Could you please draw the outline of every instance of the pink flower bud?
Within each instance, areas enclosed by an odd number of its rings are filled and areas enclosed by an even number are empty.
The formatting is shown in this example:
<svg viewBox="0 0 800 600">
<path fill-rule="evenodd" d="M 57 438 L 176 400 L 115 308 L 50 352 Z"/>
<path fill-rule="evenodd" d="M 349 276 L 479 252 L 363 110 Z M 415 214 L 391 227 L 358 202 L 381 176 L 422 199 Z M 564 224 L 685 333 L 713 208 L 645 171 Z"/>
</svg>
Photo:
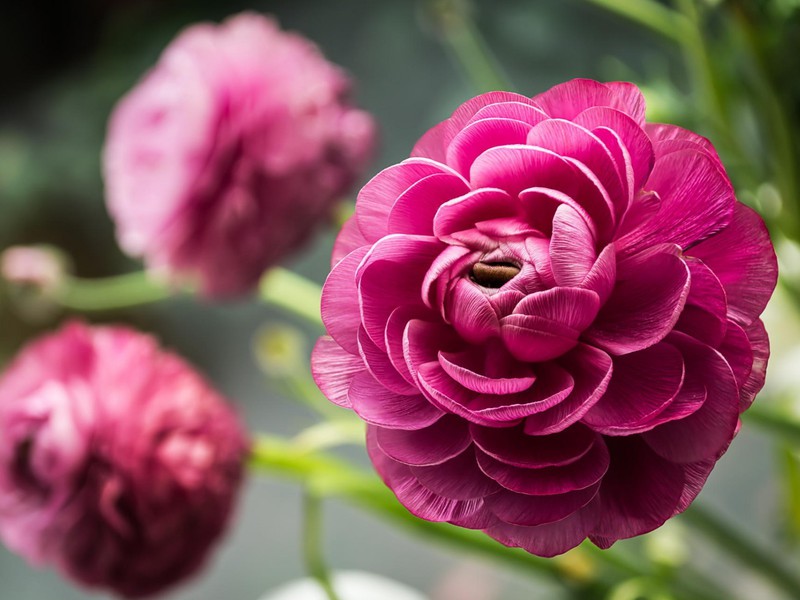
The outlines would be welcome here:
<svg viewBox="0 0 800 600">
<path fill-rule="evenodd" d="M 54 566 L 67 577 L 84 586 L 106 588 L 130 598 L 152 595 L 197 571 L 225 529 L 239 489 L 248 442 L 242 426 L 223 398 L 178 356 L 160 349 L 153 338 L 123 327 L 94 327 L 73 323 L 24 347 L 0 380 L 0 536 L 7 545 L 33 563 Z"/>
<path fill-rule="evenodd" d="M 282 32 L 274 21 L 250 12 L 232 17 L 220 25 L 200 24 L 187 28 L 166 49 L 156 66 L 119 104 L 110 119 L 104 161 L 108 208 L 116 223 L 119 243 L 128 254 L 143 257 L 149 267 L 173 279 L 194 282 L 205 295 L 219 297 L 251 292 L 262 273 L 301 245 L 322 221 L 329 220 L 333 207 L 361 174 L 374 146 L 375 128 L 372 118 L 350 104 L 351 81 L 339 68 L 326 61 L 314 44 L 297 34 Z"/>
<path fill-rule="evenodd" d="M 45 293 L 54 291 L 61 284 L 64 274 L 64 266 L 63 261 L 54 250 L 41 246 L 13 246 L 4 250 L 0 256 L 0 273 L 5 280 L 16 285 L 33 287 Z"/>
</svg>

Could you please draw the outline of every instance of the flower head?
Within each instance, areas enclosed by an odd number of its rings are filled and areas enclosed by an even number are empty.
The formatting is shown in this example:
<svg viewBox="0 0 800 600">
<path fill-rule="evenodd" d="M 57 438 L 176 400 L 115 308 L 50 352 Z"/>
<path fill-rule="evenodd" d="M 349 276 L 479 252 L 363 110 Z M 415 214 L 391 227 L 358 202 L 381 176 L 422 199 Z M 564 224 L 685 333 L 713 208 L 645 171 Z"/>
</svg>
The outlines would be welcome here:
<svg viewBox="0 0 800 600">
<path fill-rule="evenodd" d="M 159 349 L 153 338 L 122 327 L 92 327 L 74 323 L 25 347 L 0 380 L 0 537 L 11 548 L 34 563 L 53 565 L 69 578 L 86 586 L 106 588 L 127 597 L 143 597 L 157 592 L 196 571 L 226 526 L 239 488 L 248 443 L 241 425 L 226 402 L 193 370 L 177 356 Z"/>
<path fill-rule="evenodd" d="M 368 423 L 368 450 L 374 466 L 402 503 L 418 517 L 484 530 L 500 542 L 546 556 L 565 552 L 587 537 L 601 547 L 651 530 L 689 506 L 736 432 L 740 416 L 763 385 L 769 346 L 759 317 L 776 283 L 776 260 L 765 226 L 755 212 L 738 202 L 718 156 L 708 140 L 676 126 L 645 124 L 645 102 L 634 84 L 574 80 L 531 98 L 502 91 L 471 99 L 419 140 L 410 158 L 379 173 L 360 192 L 354 217 L 346 224 L 335 245 L 332 271 L 323 290 L 322 313 L 329 334 L 316 345 L 312 364 L 319 386 L 334 403 L 351 408 Z"/>
<path fill-rule="evenodd" d="M 325 60 L 313 43 L 296 34 L 282 32 L 273 20 L 245 12 L 219 25 L 201 24 L 187 28 L 167 47 L 155 68 L 119 103 L 110 120 L 104 160 L 108 208 L 117 225 L 119 243 L 128 254 L 144 257 L 149 267 L 174 279 L 196 282 L 204 294 L 217 297 L 241 294 L 252 290 L 263 271 L 300 246 L 320 222 L 328 219 L 334 205 L 361 174 L 374 144 L 374 123 L 368 114 L 352 107 L 348 100 L 352 83 L 338 68 Z"/>
</svg>

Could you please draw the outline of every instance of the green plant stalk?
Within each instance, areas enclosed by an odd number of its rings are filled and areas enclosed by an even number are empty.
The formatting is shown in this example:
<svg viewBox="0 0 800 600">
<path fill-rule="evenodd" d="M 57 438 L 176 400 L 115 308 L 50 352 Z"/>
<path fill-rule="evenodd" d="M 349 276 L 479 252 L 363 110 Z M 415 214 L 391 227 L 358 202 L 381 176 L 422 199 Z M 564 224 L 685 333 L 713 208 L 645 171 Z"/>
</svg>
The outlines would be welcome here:
<svg viewBox="0 0 800 600">
<path fill-rule="evenodd" d="M 127 274 L 95 279 L 90 279 L 67 276 L 54 294 L 53 300 L 65 308 L 77 311 L 86 312 L 121 309 L 161 301 L 173 296 L 177 291 L 149 277 L 146 272 L 141 271 Z"/>
<path fill-rule="evenodd" d="M 297 316 L 314 325 L 321 326 L 320 305 L 321 287 L 313 282 L 288 270 L 278 267 L 270 270 L 262 277 L 259 287 L 261 301 L 269 303 Z"/>
<path fill-rule="evenodd" d="M 589 3 L 593 4 L 639 24 L 679 44 L 683 42 L 691 27 L 683 15 L 653 0 L 585 0 Z"/>
<path fill-rule="evenodd" d="M 714 543 L 716 547 L 722 550 L 743 564 L 762 576 L 776 588 L 781 590 L 787 594 L 789 598 L 800 598 L 800 579 L 794 571 L 790 570 L 783 565 L 779 556 L 775 556 L 758 546 L 750 539 L 719 517 L 712 511 L 704 509 L 695 503 L 683 513 L 683 519 L 692 525 L 693 529 L 701 533 Z"/>
<path fill-rule="evenodd" d="M 475 89 L 480 93 L 501 90 L 511 90 L 510 84 L 482 38 L 475 24 L 468 14 L 468 8 L 464 0 L 429 0 L 440 35 Z"/>
<path fill-rule="evenodd" d="M 330 572 L 323 557 L 322 546 L 322 528 L 321 503 L 320 498 L 308 490 L 305 491 L 303 504 L 304 510 L 303 551 L 306 566 L 310 575 L 317 581 L 329 600 L 339 600 L 330 577 Z"/>
</svg>

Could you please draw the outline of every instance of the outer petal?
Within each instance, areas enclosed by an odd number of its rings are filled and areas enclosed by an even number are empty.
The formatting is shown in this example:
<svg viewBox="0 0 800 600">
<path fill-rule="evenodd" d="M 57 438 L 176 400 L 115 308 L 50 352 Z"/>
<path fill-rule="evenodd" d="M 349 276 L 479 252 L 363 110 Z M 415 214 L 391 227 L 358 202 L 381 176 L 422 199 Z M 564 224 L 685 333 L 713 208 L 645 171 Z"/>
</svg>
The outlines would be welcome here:
<svg viewBox="0 0 800 600">
<path fill-rule="evenodd" d="M 317 342 L 312 353 L 311 362 L 311 367 L 314 379 L 323 394 L 333 403 L 347 408 L 351 408 L 348 396 L 349 389 L 355 375 L 366 369 L 360 356 L 354 355 L 346 351 L 330 337 L 324 335 Z"/>
<path fill-rule="evenodd" d="M 762 219 L 755 211 L 740 203 L 736 203 L 730 224 L 722 231 L 688 250 L 687 254 L 700 258 L 717 276 L 725 289 L 730 315 L 733 319 L 745 326 L 759 316 L 765 307 L 775 287 L 777 280 L 777 259 L 767 231 Z"/>
<path fill-rule="evenodd" d="M 541 107 L 551 117 L 572 120 L 579 114 L 589 108 L 597 106 L 610 107 L 621 111 L 629 116 L 640 125 L 644 125 L 645 111 L 645 101 L 637 86 L 627 82 L 613 82 L 604 84 L 590 79 L 575 79 L 570 81 L 557 85 L 545 92 L 534 97 L 534 102 Z"/>
<path fill-rule="evenodd" d="M 322 290 L 321 309 L 322 320 L 329 334 L 344 349 L 352 354 L 358 354 L 357 333 L 361 323 L 361 318 L 358 309 L 358 294 L 355 275 L 357 269 L 363 258 L 367 253 L 369 247 L 363 247 L 353 251 L 335 265 L 327 278 Z"/>
<path fill-rule="evenodd" d="M 613 292 L 592 326 L 584 334 L 586 339 L 615 354 L 624 354 L 646 348 L 662 340 L 672 329 L 679 317 L 689 292 L 690 284 L 689 269 L 681 258 L 668 253 L 657 253 L 644 258 L 635 265 L 629 264 L 622 273 Z"/>
<path fill-rule="evenodd" d="M 657 160 L 645 187 L 658 193 L 662 203 L 655 217 L 645 222 L 617 242 L 617 248 L 622 254 L 629 255 L 658 243 L 670 243 L 677 244 L 686 249 L 722 230 L 730 223 L 735 203 L 734 193 L 729 180 L 706 153 L 693 150 L 680 150 L 664 156 Z"/>
</svg>

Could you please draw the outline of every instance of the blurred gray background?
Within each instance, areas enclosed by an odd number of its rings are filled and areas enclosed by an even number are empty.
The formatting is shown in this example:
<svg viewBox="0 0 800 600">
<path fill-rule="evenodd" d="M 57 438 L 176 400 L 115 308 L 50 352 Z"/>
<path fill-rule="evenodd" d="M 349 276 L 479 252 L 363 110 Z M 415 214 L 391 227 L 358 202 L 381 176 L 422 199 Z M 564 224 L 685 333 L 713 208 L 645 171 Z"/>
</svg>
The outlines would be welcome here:
<svg viewBox="0 0 800 600">
<path fill-rule="evenodd" d="M 345 67 L 357 81 L 358 103 L 375 114 L 381 126 L 381 148 L 369 173 L 405 158 L 417 138 L 475 92 L 437 37 L 421 2 L 372 0 L 243 2 L 224 0 L 65 0 L 60 3 L 28 0 L 4 2 L 0 11 L 0 247 L 18 243 L 46 242 L 59 245 L 72 255 L 79 275 L 98 276 L 136 270 L 139 266 L 122 255 L 115 245 L 112 225 L 104 209 L 98 159 L 107 117 L 113 104 L 157 58 L 161 50 L 181 28 L 199 20 L 217 20 L 244 9 L 275 14 L 285 28 L 296 30 L 314 40 L 331 60 Z M 682 72 L 674 50 L 635 27 L 579 0 L 486 0 L 475 3 L 475 21 L 518 92 L 532 95 L 573 76 L 651 81 Z M 291 318 L 251 301 L 217 307 L 181 297 L 155 306 L 91 317 L 100 320 L 126 321 L 154 333 L 204 371 L 217 386 L 237 403 L 252 430 L 292 435 L 314 421 L 311 414 L 271 389 L 251 354 L 253 332 L 265 322 L 295 323 Z M 304 574 L 299 545 L 301 522 L 297 485 L 254 477 L 248 482 L 234 526 L 205 572 L 167 597 L 177 600 L 256 600 L 267 590 Z M 334 567 L 368 570 L 402 581 L 439 600 L 463 600 L 453 595 L 434 596 L 446 577 L 467 583 L 480 580 L 496 590 L 490 599 L 559 598 L 556 588 L 525 574 L 511 574 L 487 562 L 466 562 L 466 557 L 412 537 L 350 507 L 332 501 L 326 505 L 326 554 Z M 775 487 L 767 442 L 746 428 L 713 474 L 701 499 L 767 541 Z M 26 563 L 0 547 L 0 600 L 75 600 L 94 597 L 61 581 L 55 573 L 31 569 Z M 63 313 L 40 321 L 27 318 L 5 297 L 0 297 L 0 357 L 8 358 L 28 336 L 57 324 Z M 326 274 L 333 233 L 326 233 L 290 266 L 320 282 Z M 764 598 L 757 583 L 734 573 L 721 573 L 701 548 L 696 561 L 712 575 L 741 577 L 740 586 L 752 586 L 754 597 Z"/>
</svg>

